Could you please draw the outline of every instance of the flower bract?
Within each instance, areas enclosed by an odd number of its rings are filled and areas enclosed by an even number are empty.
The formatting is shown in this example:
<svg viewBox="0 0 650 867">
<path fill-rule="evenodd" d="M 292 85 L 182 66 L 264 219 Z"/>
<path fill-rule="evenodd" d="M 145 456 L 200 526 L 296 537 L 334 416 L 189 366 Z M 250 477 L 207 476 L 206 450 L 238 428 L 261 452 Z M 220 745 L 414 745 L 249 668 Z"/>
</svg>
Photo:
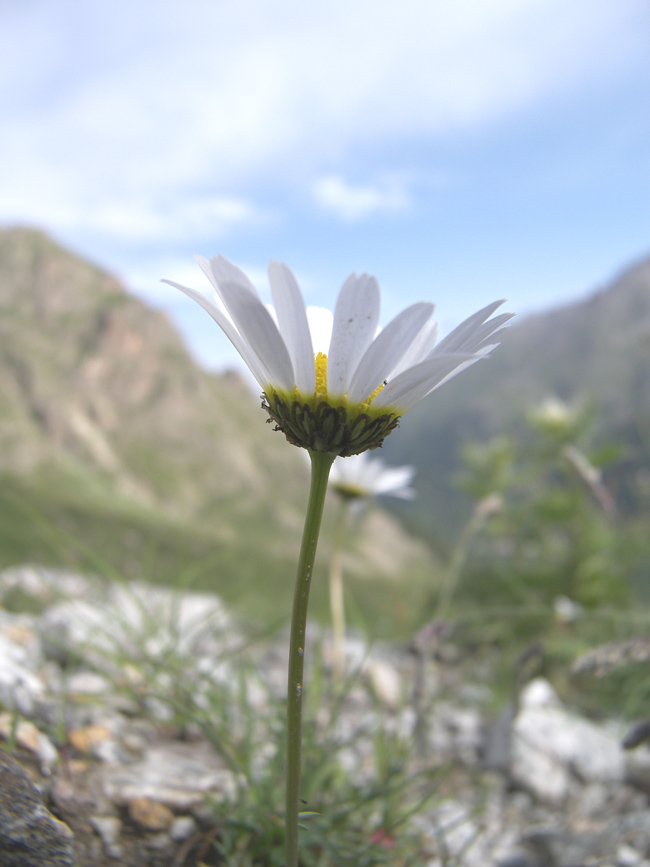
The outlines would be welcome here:
<svg viewBox="0 0 650 867">
<path fill-rule="evenodd" d="M 433 304 L 418 301 L 400 313 L 381 330 L 379 326 L 380 292 L 375 277 L 350 275 L 341 288 L 333 314 L 317 308 L 307 308 L 295 277 L 286 265 L 272 261 L 268 269 L 274 307 L 266 307 L 247 275 L 222 256 L 210 259 L 196 258 L 215 291 L 214 300 L 196 290 L 167 281 L 200 304 L 211 315 L 235 347 L 264 392 L 262 406 L 291 443 L 315 451 L 347 456 L 377 448 L 398 424 L 399 417 L 448 380 L 484 356 L 496 345 L 495 338 L 512 314 L 493 315 L 503 301 L 494 302 L 470 317 L 441 341 L 437 342 L 437 324 L 432 320 Z"/>
</svg>

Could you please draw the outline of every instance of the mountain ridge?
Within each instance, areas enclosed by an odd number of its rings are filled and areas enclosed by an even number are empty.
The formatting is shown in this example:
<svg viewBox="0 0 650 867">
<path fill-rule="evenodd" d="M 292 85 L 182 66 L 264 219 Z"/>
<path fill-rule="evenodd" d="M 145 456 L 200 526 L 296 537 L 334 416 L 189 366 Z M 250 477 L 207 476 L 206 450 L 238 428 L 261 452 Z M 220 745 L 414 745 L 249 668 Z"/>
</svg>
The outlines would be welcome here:
<svg viewBox="0 0 650 867">
<path fill-rule="evenodd" d="M 224 495 L 251 495 L 269 476 L 287 485 L 287 473 L 301 475 L 301 465 L 276 439 L 266 436 L 262 413 L 257 412 L 244 381 L 232 376 L 218 377 L 198 368 L 166 316 L 128 294 L 114 277 L 59 248 L 45 234 L 17 228 L 0 234 L 0 364 L 4 411 L 0 413 L 0 468 L 32 472 L 43 459 L 66 459 L 83 469 L 101 473 L 131 495 L 170 510 L 172 502 L 195 516 L 205 509 L 205 486 Z M 154 439 L 164 453 L 166 466 L 146 466 L 153 458 L 147 444 Z M 217 454 L 210 448 L 213 441 L 221 443 Z M 202 485 L 194 485 L 199 473 Z"/>
<path fill-rule="evenodd" d="M 416 507 L 404 506 L 399 512 L 428 537 L 452 538 L 468 518 L 471 503 L 454 488 L 453 477 L 461 469 L 460 450 L 467 443 L 505 434 L 525 440 L 528 435 L 526 414 L 547 398 L 556 398 L 568 404 L 592 407 L 596 416 L 593 433 L 594 443 L 620 442 L 626 455 L 609 474 L 623 508 L 637 513 L 648 504 L 650 452 L 650 258 L 642 258 L 586 298 L 515 321 L 504 333 L 501 344 L 484 360 L 441 389 L 403 418 L 401 436 L 388 439 L 385 446 L 386 457 L 395 463 L 407 460 L 416 466 L 420 498 Z"/>
</svg>

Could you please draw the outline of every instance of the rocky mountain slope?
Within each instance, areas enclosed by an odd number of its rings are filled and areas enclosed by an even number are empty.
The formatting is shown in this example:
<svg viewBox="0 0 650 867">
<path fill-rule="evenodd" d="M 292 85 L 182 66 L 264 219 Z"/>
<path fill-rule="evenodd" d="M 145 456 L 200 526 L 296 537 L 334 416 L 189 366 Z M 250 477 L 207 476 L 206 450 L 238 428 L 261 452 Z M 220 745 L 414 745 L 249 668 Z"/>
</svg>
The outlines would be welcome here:
<svg viewBox="0 0 650 867">
<path fill-rule="evenodd" d="M 245 385 L 234 377 L 217 377 L 204 372 L 194 363 L 166 317 L 126 293 L 116 279 L 54 245 L 45 235 L 17 228 L 0 234 L 0 469 L 30 473 L 54 463 L 60 471 L 103 480 L 109 489 L 177 514 L 208 517 L 221 501 L 236 509 L 269 494 L 276 484 L 295 494 L 303 486 L 305 473 L 297 454 L 277 437 L 269 436 L 263 416 Z"/>
</svg>

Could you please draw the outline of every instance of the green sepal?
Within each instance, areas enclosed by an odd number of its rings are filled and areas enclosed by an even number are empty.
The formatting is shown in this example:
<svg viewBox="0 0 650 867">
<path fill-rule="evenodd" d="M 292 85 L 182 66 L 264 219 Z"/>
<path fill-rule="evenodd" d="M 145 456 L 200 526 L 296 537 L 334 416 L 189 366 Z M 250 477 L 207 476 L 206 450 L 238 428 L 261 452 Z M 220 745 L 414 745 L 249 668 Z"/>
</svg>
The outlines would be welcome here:
<svg viewBox="0 0 650 867">
<path fill-rule="evenodd" d="M 301 400 L 269 389 L 262 397 L 262 407 L 269 415 L 268 423 L 275 423 L 275 430 L 282 431 L 291 444 L 316 452 L 323 452 L 345 457 L 380 447 L 385 439 L 399 424 L 399 414 L 384 410 L 373 410 L 372 405 L 329 404 L 326 399 Z"/>
</svg>

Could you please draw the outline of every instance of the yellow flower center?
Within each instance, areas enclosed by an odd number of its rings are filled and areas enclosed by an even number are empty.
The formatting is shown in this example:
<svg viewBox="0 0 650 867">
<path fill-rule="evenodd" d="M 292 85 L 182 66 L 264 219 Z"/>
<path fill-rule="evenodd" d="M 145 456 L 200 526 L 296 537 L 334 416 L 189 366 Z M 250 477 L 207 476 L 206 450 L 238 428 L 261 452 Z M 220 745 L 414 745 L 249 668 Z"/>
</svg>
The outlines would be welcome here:
<svg viewBox="0 0 650 867">
<path fill-rule="evenodd" d="M 386 383 L 384 382 L 379 385 L 362 405 L 365 409 L 369 406 L 377 395 L 381 392 L 384 387 Z"/>
<path fill-rule="evenodd" d="M 327 387 L 327 355 L 320 351 L 315 357 L 315 372 L 316 376 L 315 397 L 318 400 L 324 400 L 328 398 Z M 361 408 L 364 410 L 368 408 L 374 399 L 384 387 L 385 383 L 381 383 L 366 400 L 361 403 Z"/>
<path fill-rule="evenodd" d="M 283 432 L 290 443 L 317 452 L 326 452 L 344 457 L 380 447 L 386 436 L 399 425 L 399 416 L 397 410 L 387 407 L 375 408 L 370 405 L 384 386 L 384 382 L 360 403 L 348 404 L 347 395 L 333 399 L 327 395 L 327 355 L 320 352 L 314 358 L 316 383 L 313 396 L 304 395 L 295 387 L 291 395 L 269 387 L 262 396 L 262 406 L 269 415 L 268 421 L 275 424 L 275 429 Z M 348 492 L 346 496 L 363 496 Z"/>
<path fill-rule="evenodd" d="M 315 358 L 315 368 L 316 376 L 315 397 L 318 399 L 322 399 L 327 397 L 327 355 L 319 351 Z"/>
</svg>

